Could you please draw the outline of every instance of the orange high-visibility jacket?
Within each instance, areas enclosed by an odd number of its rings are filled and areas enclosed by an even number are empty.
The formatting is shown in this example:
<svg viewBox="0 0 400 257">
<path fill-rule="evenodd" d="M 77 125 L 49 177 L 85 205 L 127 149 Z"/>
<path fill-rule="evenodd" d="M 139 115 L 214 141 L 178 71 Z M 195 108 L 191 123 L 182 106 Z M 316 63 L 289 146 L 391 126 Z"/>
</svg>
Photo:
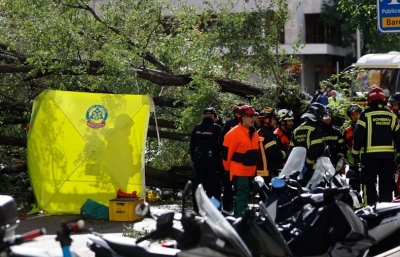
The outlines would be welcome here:
<svg viewBox="0 0 400 257">
<path fill-rule="evenodd" d="M 249 134 L 250 130 L 245 128 L 241 123 L 233 128 L 225 135 L 222 149 L 221 154 L 223 162 L 224 169 L 230 173 L 230 180 L 232 180 L 233 176 L 254 176 L 259 153 L 259 143 L 260 139 L 258 133 L 254 129 L 251 139 Z"/>
</svg>

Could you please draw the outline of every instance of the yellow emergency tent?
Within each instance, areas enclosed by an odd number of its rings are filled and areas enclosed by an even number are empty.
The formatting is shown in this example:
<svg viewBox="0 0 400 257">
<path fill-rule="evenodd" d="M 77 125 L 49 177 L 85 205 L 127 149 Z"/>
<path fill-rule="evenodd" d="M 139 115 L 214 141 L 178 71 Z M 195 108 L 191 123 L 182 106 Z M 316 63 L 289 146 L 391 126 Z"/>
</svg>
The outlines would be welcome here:
<svg viewBox="0 0 400 257">
<path fill-rule="evenodd" d="M 34 101 L 28 133 L 28 164 L 29 174 L 38 206 L 47 214 L 79 214 L 81 207 L 88 198 L 108 206 L 109 200 L 115 198 L 118 188 L 129 193 L 136 190 L 138 196 L 145 197 L 144 166 L 144 153 L 150 110 L 151 97 L 143 95 L 101 94 L 48 90 L 41 93 Z"/>
</svg>

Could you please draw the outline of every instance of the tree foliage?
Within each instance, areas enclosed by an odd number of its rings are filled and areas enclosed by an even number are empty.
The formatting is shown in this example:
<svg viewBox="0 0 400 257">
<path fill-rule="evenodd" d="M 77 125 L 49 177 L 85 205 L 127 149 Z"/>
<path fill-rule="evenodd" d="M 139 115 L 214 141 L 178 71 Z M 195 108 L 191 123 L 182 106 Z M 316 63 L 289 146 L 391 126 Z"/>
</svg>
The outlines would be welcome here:
<svg viewBox="0 0 400 257">
<path fill-rule="evenodd" d="M 361 55 L 364 55 L 368 53 L 376 53 L 393 51 L 399 49 L 399 38 L 398 33 L 379 33 L 377 26 L 377 9 L 375 0 L 361 0 L 357 1 L 351 0 L 324 0 L 323 11 L 321 14 L 322 21 L 332 25 L 336 25 L 340 24 L 342 33 L 342 39 L 343 47 L 354 47 L 354 54 L 356 51 L 356 32 L 358 28 L 361 35 Z M 356 58 L 355 54 L 349 58 L 351 62 L 355 62 Z"/>
<path fill-rule="evenodd" d="M 183 1 L 165 2 L 157 0 L 111 0 L 100 4 L 87 0 L 0 0 L 0 126 L 0 134 L 7 138 L 0 137 L 1 156 L 0 163 L 11 164 L 12 156 L 25 160 L 26 125 L 29 121 L 32 101 L 45 89 L 53 89 L 73 91 L 138 94 L 148 94 L 154 97 L 156 106 L 153 118 L 172 122 L 173 126 L 157 128 L 167 136 L 171 133 L 179 133 L 179 141 L 148 139 L 146 158 L 149 164 L 157 168 L 167 168 L 173 165 L 188 165 L 188 133 L 199 120 L 202 109 L 209 106 L 215 106 L 223 118 L 230 118 L 230 106 L 239 102 L 247 102 L 255 105 L 259 110 L 267 105 L 274 106 L 282 103 L 299 107 L 299 88 L 288 79 L 290 71 L 280 64 L 285 59 L 294 64 L 299 62 L 292 56 L 288 56 L 282 48 L 280 40 L 290 11 L 286 0 L 272 0 L 267 4 L 258 0 L 250 0 L 245 3 L 234 1 L 221 5 L 213 1 L 205 1 L 199 6 L 192 6 Z M 243 5 L 246 11 L 236 12 Z M 294 49 L 298 49 L 299 44 L 293 44 Z M 151 126 L 153 136 L 156 128 Z"/>
</svg>

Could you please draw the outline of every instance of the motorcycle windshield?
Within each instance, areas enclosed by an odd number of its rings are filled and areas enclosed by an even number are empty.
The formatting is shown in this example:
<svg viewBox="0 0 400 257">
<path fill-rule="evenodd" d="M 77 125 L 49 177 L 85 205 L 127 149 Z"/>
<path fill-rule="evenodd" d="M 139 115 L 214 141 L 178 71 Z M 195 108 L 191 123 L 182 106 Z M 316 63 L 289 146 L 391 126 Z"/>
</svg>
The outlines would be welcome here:
<svg viewBox="0 0 400 257">
<path fill-rule="evenodd" d="M 239 254 L 239 256 L 246 257 L 250 257 L 252 256 L 251 252 L 243 241 L 234 229 L 224 217 L 212 203 L 206 194 L 201 184 L 196 189 L 195 195 L 199 209 L 199 213 L 203 216 L 210 227 L 214 232 L 218 238 L 224 239 L 230 243 L 236 250 Z"/>
<path fill-rule="evenodd" d="M 289 178 L 290 174 L 295 171 L 302 171 L 305 163 L 306 155 L 307 151 L 306 148 L 302 147 L 294 147 L 290 153 L 290 154 L 282 170 L 279 175 L 280 178 Z"/>
<path fill-rule="evenodd" d="M 329 181 L 334 177 L 335 173 L 335 169 L 332 164 L 329 158 L 329 157 L 322 156 L 317 159 L 316 168 L 310 180 L 306 186 L 306 188 L 313 189 L 315 189 L 320 183 L 325 181 L 325 178 L 328 182 Z"/>
</svg>

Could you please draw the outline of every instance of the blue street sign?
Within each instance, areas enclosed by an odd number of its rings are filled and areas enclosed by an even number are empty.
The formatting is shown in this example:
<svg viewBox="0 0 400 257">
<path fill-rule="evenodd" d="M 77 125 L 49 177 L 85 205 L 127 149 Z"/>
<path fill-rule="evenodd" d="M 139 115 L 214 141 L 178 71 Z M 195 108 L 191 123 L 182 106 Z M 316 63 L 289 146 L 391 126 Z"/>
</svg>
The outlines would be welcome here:
<svg viewBox="0 0 400 257">
<path fill-rule="evenodd" d="M 379 32 L 384 33 L 391 33 L 400 32 L 400 0 L 377 0 L 377 6 L 378 28 Z"/>
</svg>

